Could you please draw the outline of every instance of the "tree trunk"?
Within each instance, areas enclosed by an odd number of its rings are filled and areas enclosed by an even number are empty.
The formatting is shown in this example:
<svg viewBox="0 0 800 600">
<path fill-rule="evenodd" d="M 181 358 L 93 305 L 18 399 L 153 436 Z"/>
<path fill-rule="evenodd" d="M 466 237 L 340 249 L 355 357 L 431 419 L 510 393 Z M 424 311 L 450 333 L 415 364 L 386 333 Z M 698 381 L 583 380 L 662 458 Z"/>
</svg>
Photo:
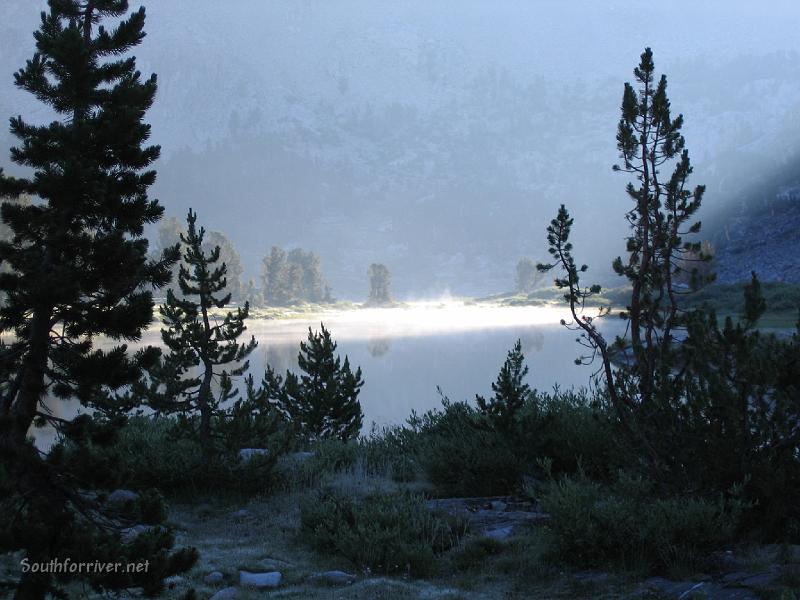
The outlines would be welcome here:
<svg viewBox="0 0 800 600">
<path fill-rule="evenodd" d="M 36 415 L 38 404 L 45 389 L 45 384 L 44 380 L 48 357 L 51 309 L 47 308 L 35 309 L 31 322 L 31 327 L 28 339 L 28 350 L 24 359 L 18 377 L 16 393 L 10 398 L 8 412 L 5 416 L 9 419 L 8 426 L 2 433 L 2 445 L 18 447 L 25 443 L 28 431 Z"/>
<path fill-rule="evenodd" d="M 211 420 L 212 416 L 211 399 L 211 382 L 213 374 L 213 366 L 206 363 L 204 377 L 198 392 L 198 404 L 200 415 L 199 440 L 201 444 L 202 456 L 206 462 L 213 457 L 213 452 L 211 430 Z"/>
</svg>

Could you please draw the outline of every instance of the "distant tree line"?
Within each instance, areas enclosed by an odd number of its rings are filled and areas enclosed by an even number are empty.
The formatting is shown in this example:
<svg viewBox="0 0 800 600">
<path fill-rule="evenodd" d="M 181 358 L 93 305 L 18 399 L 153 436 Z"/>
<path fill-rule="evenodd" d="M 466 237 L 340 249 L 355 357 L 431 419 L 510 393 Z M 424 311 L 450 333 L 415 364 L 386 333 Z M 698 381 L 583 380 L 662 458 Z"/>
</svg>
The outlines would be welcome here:
<svg viewBox="0 0 800 600">
<path fill-rule="evenodd" d="M 264 302 L 269 305 L 282 306 L 296 304 L 304 301 L 313 303 L 328 302 L 332 300 L 330 287 L 325 281 L 322 274 L 320 259 L 314 252 L 296 248 L 288 252 L 277 246 L 273 246 L 269 255 L 263 259 L 262 264 L 261 288 Z"/>
<path fill-rule="evenodd" d="M 220 261 L 227 266 L 227 289 L 233 302 L 241 304 L 247 302 L 252 306 L 288 306 L 304 302 L 321 303 L 332 301 L 331 289 L 323 276 L 320 257 L 312 251 L 296 248 L 287 251 L 277 246 L 272 247 L 269 254 L 263 258 L 259 287 L 253 278 L 243 282 L 243 268 L 240 256 L 230 239 L 220 231 L 207 231 L 202 247 L 209 253 L 218 246 L 220 250 Z M 176 218 L 168 217 L 159 226 L 156 250 L 160 252 L 179 243 L 181 234 L 186 235 L 186 226 Z M 173 267 L 173 281 L 177 281 L 182 260 Z"/>
</svg>

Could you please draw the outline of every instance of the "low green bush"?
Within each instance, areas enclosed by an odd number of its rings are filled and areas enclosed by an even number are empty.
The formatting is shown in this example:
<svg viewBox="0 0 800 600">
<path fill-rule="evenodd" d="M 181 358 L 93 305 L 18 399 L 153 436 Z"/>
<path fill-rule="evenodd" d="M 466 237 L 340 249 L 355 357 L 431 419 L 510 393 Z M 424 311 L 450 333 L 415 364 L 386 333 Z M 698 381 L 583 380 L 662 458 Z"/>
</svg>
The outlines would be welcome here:
<svg viewBox="0 0 800 600">
<path fill-rule="evenodd" d="M 494 430 L 486 417 L 465 402 L 451 402 L 445 398 L 441 410 L 432 410 L 420 417 L 412 417 L 409 422 L 417 434 L 416 451 L 420 465 L 430 481 L 441 495 L 452 496 L 485 496 L 505 494 L 515 488 L 521 480 L 523 463 L 513 436 Z"/>
<path fill-rule="evenodd" d="M 552 475 L 575 474 L 580 470 L 593 479 L 609 480 L 619 467 L 624 465 L 619 438 L 613 422 L 603 407 L 602 398 L 590 395 L 585 389 L 561 391 L 557 387 L 552 393 L 536 392 L 523 409 L 521 416 L 520 438 L 518 446 L 525 454 L 528 465 L 535 464 L 543 457 L 551 461 Z"/>
<path fill-rule="evenodd" d="M 130 418 L 126 425 L 122 427 L 113 443 L 107 447 L 94 447 L 89 450 L 95 455 L 92 462 L 112 465 L 118 475 L 109 487 L 122 487 L 140 490 L 155 488 L 168 495 L 192 494 L 196 491 L 214 491 L 223 490 L 238 493 L 260 492 L 268 489 L 274 482 L 274 468 L 277 457 L 277 450 L 264 455 L 255 456 L 245 462 L 240 461 L 237 453 L 230 451 L 209 462 L 203 462 L 201 449 L 198 443 L 175 434 L 175 420 L 168 418 L 139 417 Z M 76 454 L 71 462 L 86 462 L 86 456 Z M 157 502 L 153 501 L 146 511 L 151 514 L 155 511 Z M 63 451 L 68 461 L 73 450 L 67 446 Z"/>
<path fill-rule="evenodd" d="M 453 553 L 452 561 L 455 568 L 460 571 L 464 571 L 482 568 L 488 558 L 502 553 L 506 547 L 505 543 L 495 539 L 481 536 L 481 537 L 470 537 L 458 550 Z"/>
<path fill-rule="evenodd" d="M 344 557 L 359 569 L 381 574 L 404 573 L 416 577 L 429 575 L 433 568 L 435 557 L 456 545 L 467 528 L 464 523 L 452 517 L 430 513 L 421 496 L 409 493 L 368 496 L 362 499 L 353 499 L 328 490 L 308 498 L 301 505 L 301 537 L 318 551 Z"/>
<path fill-rule="evenodd" d="M 554 554 L 561 560 L 583 567 L 600 567 L 610 564 L 649 571 L 665 571 L 698 568 L 710 551 L 731 541 L 738 526 L 743 506 L 735 497 L 726 501 L 721 498 L 714 501 L 701 498 L 680 497 L 674 498 L 655 497 L 653 487 L 644 480 L 623 476 L 612 486 L 604 486 L 580 476 L 552 482 L 541 499 L 541 507 L 551 516 L 547 526 L 551 531 Z"/>
</svg>

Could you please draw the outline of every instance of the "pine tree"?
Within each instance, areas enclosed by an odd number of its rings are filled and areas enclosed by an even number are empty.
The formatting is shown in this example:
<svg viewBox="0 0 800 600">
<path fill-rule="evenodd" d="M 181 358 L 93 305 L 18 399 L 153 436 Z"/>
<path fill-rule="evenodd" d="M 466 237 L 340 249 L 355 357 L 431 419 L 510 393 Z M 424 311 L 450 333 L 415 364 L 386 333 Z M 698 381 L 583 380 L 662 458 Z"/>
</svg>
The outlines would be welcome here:
<svg viewBox="0 0 800 600">
<path fill-rule="evenodd" d="M 492 389 L 494 396 L 487 401 L 484 397 L 476 394 L 476 402 L 480 411 L 489 418 L 495 428 L 499 431 L 511 434 L 517 421 L 517 415 L 530 394 L 530 387 L 523 381 L 528 372 L 528 368 L 524 363 L 524 355 L 522 351 L 521 340 L 517 340 L 513 348 L 508 352 L 507 357 L 498 375 L 496 382 L 492 383 Z"/>
<path fill-rule="evenodd" d="M 375 305 L 381 305 L 390 304 L 392 301 L 390 290 L 391 275 L 388 269 L 384 264 L 376 263 L 372 263 L 368 270 L 368 275 L 370 282 L 370 288 L 368 304 Z"/>
<path fill-rule="evenodd" d="M 622 317 L 629 320 L 630 342 L 633 358 L 629 367 L 615 377 L 611 364 L 613 349 L 622 350 L 627 346 L 624 340 L 617 340 L 615 347 L 608 344 L 593 323 L 593 318 L 580 314 L 585 300 L 600 291 L 599 285 L 581 289 L 578 274 L 587 270 L 586 264 L 577 269 L 568 235 L 573 221 L 563 204 L 548 230 L 549 251 L 556 263 L 538 266 L 543 272 L 560 265 L 566 276 L 555 281 L 557 286 L 569 290 L 565 296 L 571 307 L 573 318 L 570 327 L 581 330 L 580 342 L 593 352 L 578 362 L 600 355 L 613 403 L 621 410 L 621 402 L 631 407 L 646 407 L 654 401 L 657 388 L 668 389 L 675 358 L 674 347 L 676 330 L 685 326 L 685 317 L 679 306 L 678 278 L 683 271 L 681 260 L 687 254 L 698 255 L 704 262 L 708 257 L 701 255 L 701 243 L 684 241 L 683 236 L 700 232 L 700 222 L 693 219 L 701 204 L 705 187 L 699 185 L 692 190 L 687 188 L 692 169 L 682 133 L 683 116 L 672 118 L 666 76 L 662 75 L 658 84 L 654 84 L 655 67 L 651 49 L 646 47 L 634 72 L 639 88 L 625 83 L 616 143 L 624 164 L 613 166 L 614 170 L 634 174 L 639 184 L 629 183 L 625 190 L 635 206 L 625 214 L 632 231 L 627 240 L 627 259 L 619 257 L 613 261 L 613 269 L 631 282 L 631 299 Z M 671 166 L 672 174 L 664 180 L 661 171 Z M 626 381 L 624 395 L 616 381 Z"/>
<path fill-rule="evenodd" d="M 273 306 L 287 305 L 289 300 L 287 291 L 289 277 L 285 251 L 279 247 L 273 246 L 268 256 L 263 259 L 262 266 L 262 293 L 267 304 Z"/>
<path fill-rule="evenodd" d="M 613 265 L 614 271 L 628 279 L 632 287 L 630 303 L 622 317 L 629 319 L 631 345 L 638 384 L 638 402 L 647 405 L 653 400 L 656 378 L 670 360 L 676 330 L 684 325 L 683 315 L 679 308 L 679 292 L 676 288 L 677 277 L 682 273 L 681 259 L 688 253 L 700 253 L 701 243 L 684 241 L 682 236 L 699 233 L 701 224 L 693 219 L 700 206 L 705 190 L 704 186 L 697 186 L 692 190 L 688 188 L 688 180 L 693 171 L 682 133 L 683 115 L 672 118 L 670 101 L 667 96 L 667 80 L 665 74 L 654 84 L 655 66 L 651 49 L 646 48 L 634 73 L 639 89 L 625 83 L 617 139 L 622 165 L 614 165 L 614 170 L 634 175 L 639 184 L 629 183 L 626 190 L 634 205 L 627 215 L 631 231 L 627 241 L 627 259 L 617 258 Z M 672 166 L 672 172 L 668 178 L 662 178 L 662 170 Z M 698 284 L 706 283 L 695 276 L 693 280 Z"/>
<path fill-rule="evenodd" d="M 20 143 L 11 150 L 11 160 L 34 171 L 32 178 L 14 179 L 0 176 L 0 197 L 28 193 L 35 199 L 30 205 L 3 203 L 2 220 L 11 229 L 12 239 L 0 243 L 0 263 L 8 269 L 0 276 L 0 291 L 6 296 L 0 310 L 0 333 L 14 336 L 0 347 L 0 553 L 22 550 L 29 561 L 46 561 L 57 556 L 84 557 L 101 546 L 104 559 L 115 560 L 128 552 L 106 527 L 99 527 L 95 518 L 103 511 L 97 502 L 76 494 L 73 486 L 90 487 L 98 482 L 72 479 L 57 445 L 46 459 L 25 439 L 32 424 L 49 424 L 76 447 L 109 442 L 132 400 L 124 391 L 157 356 L 151 348 L 131 355 L 123 341 L 138 339 L 152 317 L 153 303 L 151 289 L 165 285 L 178 252 L 171 248 L 155 261 L 147 259 L 148 243 L 142 236 L 144 226 L 158 221 L 164 209 L 146 195 L 156 173 L 148 168 L 159 156 L 158 146 L 145 146 L 151 130 L 142 120 L 156 93 L 156 76 L 143 80 L 132 57 L 123 56 L 144 39 L 145 9 L 129 14 L 125 0 L 51 0 L 35 36 L 37 53 L 14 75 L 17 87 L 34 95 L 59 116 L 49 125 L 39 126 L 17 117 L 11 119 L 11 132 Z M 143 559 L 159 554 L 162 567 L 146 575 L 107 578 L 85 574 L 75 575 L 99 589 L 118 589 L 143 584 L 150 593 L 160 588 L 162 577 L 189 567 L 194 560 L 193 552 L 166 555 L 172 539 L 166 533 L 138 546 Z M 21 577 L 16 598 L 43 598 L 48 592 L 58 593 L 58 584 L 50 574 L 28 572 Z M 54 399 L 75 399 L 100 417 L 57 418 L 46 405 Z M 93 339 L 101 335 L 120 342 L 111 350 L 94 349 Z M 120 18 L 111 30 L 100 22 Z"/>
<path fill-rule="evenodd" d="M 215 419 L 225 420 L 225 409 L 220 406 L 238 395 L 230 378 L 242 375 L 250 367 L 247 358 L 257 345 L 253 336 L 247 344 L 239 344 L 238 339 L 246 329 L 245 324 L 249 310 L 249 303 L 228 314 L 220 322 L 209 313 L 214 308 L 222 308 L 230 302 L 230 294 L 226 292 L 226 264 L 220 262 L 220 247 L 216 246 L 207 254 L 204 245 L 205 229 L 196 229 L 196 215 L 190 210 L 187 217 L 187 234 L 180 234 L 184 253 L 178 280 L 181 298 L 169 289 L 165 304 L 159 309 L 166 329 L 162 329 L 162 340 L 170 352 L 164 359 L 164 364 L 156 378 L 156 384 L 164 384 L 165 392 L 152 395 L 150 405 L 160 413 L 180 415 L 183 428 L 199 441 L 206 459 L 213 459 L 216 452 L 213 425 Z M 215 392 L 213 384 L 216 377 L 219 382 L 219 390 Z M 198 376 L 191 374 L 199 370 Z"/>
<path fill-rule="evenodd" d="M 309 328 L 307 342 L 301 342 L 298 363 L 303 374 L 298 376 L 288 370 L 284 379 L 268 367 L 263 384 L 276 406 L 293 426 L 299 438 L 307 443 L 322 439 L 336 438 L 342 440 L 354 439 L 358 436 L 363 422 L 363 415 L 358 396 L 363 385 L 360 367 L 353 373 L 346 355 L 342 364 L 339 356 L 335 356 L 337 345 L 332 339 L 329 331 L 321 323 L 321 332 L 315 333 Z"/>
<path fill-rule="evenodd" d="M 227 288 L 232 300 L 238 302 L 242 300 L 243 290 L 242 279 L 243 269 L 240 256 L 232 242 L 224 233 L 216 231 L 208 231 L 205 247 L 208 252 L 212 251 L 214 247 L 220 247 L 220 259 L 226 266 L 226 270 Z"/>
</svg>

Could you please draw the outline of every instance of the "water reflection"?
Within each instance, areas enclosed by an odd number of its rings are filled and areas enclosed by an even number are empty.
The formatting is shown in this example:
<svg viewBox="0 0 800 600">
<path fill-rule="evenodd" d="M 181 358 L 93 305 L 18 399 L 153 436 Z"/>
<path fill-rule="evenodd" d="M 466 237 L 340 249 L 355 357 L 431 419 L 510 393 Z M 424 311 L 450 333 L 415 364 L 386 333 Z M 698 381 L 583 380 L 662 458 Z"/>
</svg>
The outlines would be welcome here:
<svg viewBox="0 0 800 600">
<path fill-rule="evenodd" d="M 391 347 L 391 339 L 387 337 L 382 337 L 378 338 L 374 338 L 370 339 L 367 345 L 368 350 L 371 356 L 377 358 L 381 357 L 387 354 Z"/>
</svg>

